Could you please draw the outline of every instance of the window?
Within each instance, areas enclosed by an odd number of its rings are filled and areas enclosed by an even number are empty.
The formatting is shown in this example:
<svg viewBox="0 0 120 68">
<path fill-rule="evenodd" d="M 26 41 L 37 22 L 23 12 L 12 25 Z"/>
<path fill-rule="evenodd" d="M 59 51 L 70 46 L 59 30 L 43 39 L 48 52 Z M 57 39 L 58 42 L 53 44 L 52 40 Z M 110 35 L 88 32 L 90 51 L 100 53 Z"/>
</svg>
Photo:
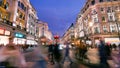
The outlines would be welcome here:
<svg viewBox="0 0 120 68">
<path fill-rule="evenodd" d="M 104 13 L 105 12 L 105 8 L 101 7 L 100 9 L 101 13 Z"/>
<path fill-rule="evenodd" d="M 20 13 L 19 17 L 22 18 L 22 13 Z"/>
<path fill-rule="evenodd" d="M 120 32 L 120 24 L 118 24 L 118 28 Z"/>
<path fill-rule="evenodd" d="M 93 22 L 98 22 L 98 18 L 97 13 L 96 15 L 92 15 Z"/>
<path fill-rule="evenodd" d="M 24 9 L 24 5 L 25 4 L 21 3 L 21 8 Z"/>
<path fill-rule="evenodd" d="M 0 0 L 0 6 L 2 6 L 2 0 Z"/>
<path fill-rule="evenodd" d="M 18 5 L 20 8 L 21 4 L 20 1 L 18 1 Z"/>
<path fill-rule="evenodd" d="M 105 17 L 102 17 L 102 22 L 105 22 Z"/>
<path fill-rule="evenodd" d="M 24 11 L 26 11 L 26 7 L 24 7 Z"/>
<path fill-rule="evenodd" d="M 95 4 L 95 0 L 92 0 L 91 3 L 93 6 Z"/>
<path fill-rule="evenodd" d="M 112 12 L 112 8 L 110 7 L 108 7 L 107 12 L 110 13 Z"/>
<path fill-rule="evenodd" d="M 119 6 L 115 6 L 115 11 L 119 11 Z"/>
<path fill-rule="evenodd" d="M 94 18 L 94 22 L 98 22 L 98 19 L 96 18 Z"/>
<path fill-rule="evenodd" d="M 4 7 L 6 9 L 8 9 L 9 5 L 8 1 Z"/>
<path fill-rule="evenodd" d="M 107 28 L 105 24 L 103 27 L 103 31 L 106 32 L 107 32 Z"/>
<path fill-rule="evenodd" d="M 0 19 L 2 17 L 2 13 L 0 11 Z"/>
<path fill-rule="evenodd" d="M 110 1 L 112 0 L 108 0 L 106 1 Z"/>
<path fill-rule="evenodd" d="M 95 29 L 94 27 L 95 33 L 100 33 L 100 31 L 99 27 L 95 27 Z"/>
<path fill-rule="evenodd" d="M 99 0 L 99 2 L 103 2 L 103 0 Z"/>
<path fill-rule="evenodd" d="M 115 28 L 116 29 L 115 25 L 110 25 L 110 30 L 111 32 L 115 32 Z"/>
<path fill-rule="evenodd" d="M 108 13 L 108 21 L 114 21 L 115 20 L 114 15 L 114 13 Z"/>
<path fill-rule="evenodd" d="M 102 13 L 104 10 L 104 8 L 101 8 Z"/>
</svg>

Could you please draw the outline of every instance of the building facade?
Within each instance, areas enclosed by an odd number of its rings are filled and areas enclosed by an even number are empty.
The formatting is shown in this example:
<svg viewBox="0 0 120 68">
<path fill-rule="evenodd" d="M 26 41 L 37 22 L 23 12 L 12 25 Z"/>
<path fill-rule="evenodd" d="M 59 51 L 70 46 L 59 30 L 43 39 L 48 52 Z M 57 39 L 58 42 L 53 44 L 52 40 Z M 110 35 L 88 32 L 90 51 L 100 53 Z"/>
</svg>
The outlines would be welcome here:
<svg viewBox="0 0 120 68">
<path fill-rule="evenodd" d="M 16 44 L 26 44 L 27 40 L 27 35 L 30 33 L 28 32 L 32 33 L 32 36 L 35 36 L 37 31 L 38 31 L 37 28 L 37 26 L 33 26 L 36 24 L 37 15 L 35 14 L 37 13 L 33 14 L 34 18 L 34 21 L 32 21 L 32 25 L 33 23 L 32 27 L 30 27 L 28 28 L 27 24 L 29 23 L 29 19 L 28 21 L 29 17 L 28 19 L 30 13 L 28 12 L 32 9 L 33 9 L 35 8 L 31 7 L 31 5 L 29 1 L 30 0 L 1 0 L 0 3 L 0 44 L 4 44 L 5 45 L 9 43 L 9 37 L 13 38 L 13 43 Z M 33 32 L 33 27 L 36 28 Z M 30 32 L 29 29 L 32 29 Z M 32 12 L 36 12 L 35 10 Z M 4 41 L 2 41 L 3 39 L 4 37 Z"/>
<path fill-rule="evenodd" d="M 27 41 L 26 44 L 32 45 L 36 44 L 36 41 L 38 40 L 34 40 L 38 38 L 37 34 L 38 35 L 37 33 L 39 31 L 37 30 L 38 28 L 37 24 L 38 26 L 38 20 L 37 13 L 31 4 L 29 4 L 28 13 L 27 22 L 26 27 L 27 31 L 26 29 L 27 33 L 27 38 L 26 36 Z"/>
<path fill-rule="evenodd" d="M 120 42 L 120 32 L 119 34 L 120 30 L 120 0 L 86 0 L 86 2 L 83 8 L 80 13 L 81 14 L 82 14 L 82 19 L 83 20 L 79 21 L 81 18 L 81 17 L 78 17 L 77 22 L 81 23 L 83 24 L 78 27 L 79 28 L 83 27 L 84 35 L 85 36 L 92 41 L 93 45 L 97 45 L 99 42 L 99 41 L 101 38 L 105 40 L 106 43 L 117 44 Z"/>
<path fill-rule="evenodd" d="M 45 45 L 46 45 L 51 41 L 53 41 L 53 35 L 51 31 L 50 31 L 47 23 L 40 21 L 38 21 L 39 29 L 39 40 L 40 44 Z"/>
<path fill-rule="evenodd" d="M 75 36 L 74 31 L 74 25 L 73 22 L 64 34 L 61 39 L 62 44 L 69 42 L 70 42 L 71 44 L 74 39 L 75 38 L 74 34 Z"/>
</svg>

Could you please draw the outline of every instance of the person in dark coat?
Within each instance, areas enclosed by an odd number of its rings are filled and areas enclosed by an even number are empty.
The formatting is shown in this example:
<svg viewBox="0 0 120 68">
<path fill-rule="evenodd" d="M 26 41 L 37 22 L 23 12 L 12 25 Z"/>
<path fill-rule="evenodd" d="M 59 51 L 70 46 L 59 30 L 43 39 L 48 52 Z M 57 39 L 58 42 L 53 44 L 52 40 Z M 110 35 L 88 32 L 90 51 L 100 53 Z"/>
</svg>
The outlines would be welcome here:
<svg viewBox="0 0 120 68">
<path fill-rule="evenodd" d="M 105 48 L 105 44 L 103 40 L 100 40 L 99 50 L 100 62 L 102 68 L 109 68 L 109 64 L 107 62 L 107 56 Z"/>
<path fill-rule="evenodd" d="M 106 43 L 105 48 L 107 59 L 110 59 L 108 60 L 112 59 L 111 54 L 111 52 L 110 45 Z"/>
<path fill-rule="evenodd" d="M 55 45 L 51 44 L 48 46 L 48 50 L 49 54 L 48 57 L 51 63 L 54 64 L 54 46 Z"/>
<path fill-rule="evenodd" d="M 55 43 L 57 44 L 54 44 L 54 58 L 56 62 L 60 62 L 61 58 L 61 53 L 59 49 L 59 44 Z"/>
</svg>

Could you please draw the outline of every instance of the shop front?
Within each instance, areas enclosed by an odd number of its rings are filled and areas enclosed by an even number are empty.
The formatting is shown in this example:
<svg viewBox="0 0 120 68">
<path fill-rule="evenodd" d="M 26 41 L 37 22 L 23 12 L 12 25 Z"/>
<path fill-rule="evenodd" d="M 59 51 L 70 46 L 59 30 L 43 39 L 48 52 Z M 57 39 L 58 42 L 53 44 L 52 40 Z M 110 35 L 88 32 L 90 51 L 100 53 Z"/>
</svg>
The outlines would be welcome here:
<svg viewBox="0 0 120 68">
<path fill-rule="evenodd" d="M 105 38 L 105 43 L 114 44 L 119 45 L 120 43 L 120 42 L 119 38 Z"/>
<path fill-rule="evenodd" d="M 10 31 L 6 30 L 7 29 L 0 28 L 0 46 L 1 44 L 5 45 L 9 43 L 9 38 L 11 34 Z"/>
<path fill-rule="evenodd" d="M 29 45 L 37 45 L 37 43 L 34 38 L 35 37 L 29 36 L 25 39 L 27 39 L 26 44 Z"/>
<path fill-rule="evenodd" d="M 20 45 L 26 44 L 26 40 L 25 37 L 27 37 L 23 34 L 19 32 L 15 32 L 14 34 L 14 38 L 13 43 L 16 44 L 22 44 Z"/>
</svg>

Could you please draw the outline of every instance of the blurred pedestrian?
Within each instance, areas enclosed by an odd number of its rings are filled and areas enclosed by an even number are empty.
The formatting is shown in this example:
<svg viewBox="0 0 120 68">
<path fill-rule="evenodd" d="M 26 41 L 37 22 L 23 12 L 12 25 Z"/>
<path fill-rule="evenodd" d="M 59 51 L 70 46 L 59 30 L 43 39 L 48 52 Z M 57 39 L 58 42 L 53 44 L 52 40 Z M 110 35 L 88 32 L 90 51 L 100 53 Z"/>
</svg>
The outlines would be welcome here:
<svg viewBox="0 0 120 68">
<path fill-rule="evenodd" d="M 26 68 L 26 63 L 25 59 L 23 55 L 20 51 L 19 48 L 18 48 L 14 45 L 6 45 L 8 46 L 4 46 L 0 51 L 0 62 L 2 63 L 6 63 L 8 64 L 4 64 L 6 68 Z"/>
<path fill-rule="evenodd" d="M 105 42 L 102 40 L 100 40 L 99 50 L 100 62 L 102 68 L 109 68 L 109 65 L 107 61 L 107 56 L 105 48 Z"/>
<path fill-rule="evenodd" d="M 37 46 L 39 47 L 36 47 L 32 53 L 31 59 L 33 59 L 31 60 L 35 62 L 35 65 L 34 63 L 33 68 L 48 68 L 46 67 L 47 65 L 48 58 L 47 55 L 48 53 L 46 47 L 41 45 Z"/>
<path fill-rule="evenodd" d="M 10 37 L 9 40 L 9 44 L 8 44 L 0 49 L 0 62 L 3 63 L 8 63 L 3 65 L 5 65 L 5 68 L 26 68 L 26 62 L 24 57 L 19 48 L 19 47 L 16 46 L 13 42 L 13 37 Z"/>
<path fill-rule="evenodd" d="M 71 65 L 73 63 L 70 57 L 70 54 L 69 49 L 70 51 L 69 43 L 66 44 L 66 45 L 64 57 L 62 61 L 63 64 L 66 58 L 68 58 L 70 62 Z"/>
<path fill-rule="evenodd" d="M 120 43 L 118 46 L 120 52 Z"/>
<path fill-rule="evenodd" d="M 105 47 L 106 55 L 108 60 L 112 60 L 111 53 L 110 44 L 106 43 Z"/>
<path fill-rule="evenodd" d="M 54 46 L 51 42 L 48 46 L 48 53 L 49 51 L 48 57 L 49 59 L 51 64 L 54 64 Z"/>
<path fill-rule="evenodd" d="M 118 45 L 114 44 L 113 45 L 114 50 L 117 50 L 117 46 Z"/>
</svg>

